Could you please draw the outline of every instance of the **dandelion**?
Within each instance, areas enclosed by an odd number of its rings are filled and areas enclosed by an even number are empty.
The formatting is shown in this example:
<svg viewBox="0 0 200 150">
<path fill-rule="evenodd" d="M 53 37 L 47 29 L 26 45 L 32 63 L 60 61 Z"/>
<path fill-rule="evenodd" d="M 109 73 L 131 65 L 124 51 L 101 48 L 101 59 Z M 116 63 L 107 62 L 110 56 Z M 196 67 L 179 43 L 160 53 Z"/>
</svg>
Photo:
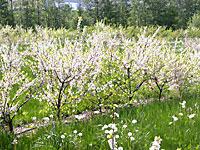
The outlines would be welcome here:
<svg viewBox="0 0 200 150">
<path fill-rule="evenodd" d="M 190 115 L 187 116 L 191 119 L 194 118 L 195 114 L 192 114 Z"/>
<path fill-rule="evenodd" d="M 128 134 L 129 137 L 133 135 L 132 134 L 130 131 Z"/>
<path fill-rule="evenodd" d="M 36 117 L 32 117 L 32 119 L 34 122 L 37 118 Z"/>
<path fill-rule="evenodd" d="M 185 108 L 186 101 L 182 101 L 184 102 L 180 103 L 182 106 L 182 108 Z"/>
<path fill-rule="evenodd" d="M 174 120 L 175 121 L 179 120 L 178 119 L 176 116 L 172 116 L 172 117 Z"/>
<path fill-rule="evenodd" d="M 137 123 L 137 120 L 132 120 L 133 125 L 134 124 Z"/>
<path fill-rule="evenodd" d="M 82 133 L 80 133 L 77 135 L 81 137 L 82 135 Z"/>
<path fill-rule="evenodd" d="M 183 116 L 183 113 L 179 113 L 179 116 Z"/>
<path fill-rule="evenodd" d="M 123 147 L 118 147 L 118 150 L 123 150 Z"/>
<path fill-rule="evenodd" d="M 65 137 L 65 135 L 61 135 L 61 139 L 64 139 Z"/>
<path fill-rule="evenodd" d="M 130 137 L 130 140 L 133 141 L 136 139 L 134 137 Z"/>
<path fill-rule="evenodd" d="M 77 130 L 74 130 L 73 133 L 76 134 L 77 132 Z"/>
</svg>

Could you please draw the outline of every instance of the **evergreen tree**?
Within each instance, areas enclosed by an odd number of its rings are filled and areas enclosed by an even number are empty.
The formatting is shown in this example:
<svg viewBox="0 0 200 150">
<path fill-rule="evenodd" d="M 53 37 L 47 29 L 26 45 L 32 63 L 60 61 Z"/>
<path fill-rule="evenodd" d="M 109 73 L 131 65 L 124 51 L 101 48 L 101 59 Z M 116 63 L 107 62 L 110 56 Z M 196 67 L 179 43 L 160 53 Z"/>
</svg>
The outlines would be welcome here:
<svg viewBox="0 0 200 150">
<path fill-rule="evenodd" d="M 0 0 L 0 24 L 5 25 L 9 24 L 9 17 L 8 2 L 5 0 Z"/>
</svg>

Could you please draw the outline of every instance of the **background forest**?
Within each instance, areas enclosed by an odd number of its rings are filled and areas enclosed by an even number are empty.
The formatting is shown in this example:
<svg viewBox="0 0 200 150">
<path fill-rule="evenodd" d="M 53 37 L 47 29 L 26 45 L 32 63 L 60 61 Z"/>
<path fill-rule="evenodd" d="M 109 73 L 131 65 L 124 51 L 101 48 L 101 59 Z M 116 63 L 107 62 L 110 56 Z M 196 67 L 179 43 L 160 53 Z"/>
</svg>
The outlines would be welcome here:
<svg viewBox="0 0 200 150">
<path fill-rule="evenodd" d="M 72 10 L 69 5 L 64 5 L 63 0 L 0 0 L 0 24 L 5 25 L 9 25 L 13 26 L 20 25 L 25 28 L 34 27 L 38 25 L 45 27 L 56 28 L 56 29 L 61 27 L 74 29 L 77 27 L 78 17 L 80 15 L 83 19 L 81 26 L 89 26 L 95 24 L 99 20 L 103 20 L 107 24 L 111 24 L 117 26 L 121 25 L 125 27 L 130 26 L 165 26 L 168 30 L 169 28 L 174 29 L 186 28 L 192 23 L 193 26 L 200 27 L 200 19 L 199 15 L 200 5 L 200 0 L 83 0 L 80 4 L 77 10 Z M 193 16 L 193 20 L 191 19 Z"/>
</svg>

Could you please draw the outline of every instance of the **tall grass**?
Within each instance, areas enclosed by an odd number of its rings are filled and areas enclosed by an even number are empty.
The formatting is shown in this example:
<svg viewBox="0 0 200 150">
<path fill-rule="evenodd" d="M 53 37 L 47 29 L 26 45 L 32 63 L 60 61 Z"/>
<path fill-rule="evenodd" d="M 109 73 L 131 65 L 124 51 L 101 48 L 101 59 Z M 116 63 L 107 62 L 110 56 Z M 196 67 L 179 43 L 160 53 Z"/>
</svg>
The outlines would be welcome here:
<svg viewBox="0 0 200 150">
<path fill-rule="evenodd" d="M 177 99 L 169 101 L 167 100 L 162 102 L 156 101 L 156 100 L 148 104 L 135 107 L 131 105 L 115 110 L 119 114 L 119 118 L 116 117 L 115 122 L 118 131 L 114 133 L 120 137 L 116 139 L 117 145 L 123 147 L 123 149 L 133 149 L 142 150 L 150 148 L 155 136 L 160 136 L 162 139 L 161 148 L 166 150 L 179 148 L 186 149 L 199 149 L 200 142 L 200 129 L 199 131 L 200 123 L 199 98 L 190 98 L 186 97 L 181 100 Z M 49 125 L 41 127 L 38 131 L 30 136 L 25 136 L 19 139 L 18 140 L 17 149 L 87 149 L 109 149 L 107 134 L 105 134 L 105 129 L 101 130 L 103 126 L 112 123 L 112 114 L 94 115 L 90 120 L 74 121 L 70 124 L 57 123 L 50 119 Z M 9 142 L 11 142 L 6 135 L 1 133 L 1 149 L 8 149 L 14 146 Z M 181 102 L 186 101 L 185 108 L 182 108 Z M 192 119 L 188 116 L 192 114 L 196 114 Z M 173 118 L 173 116 L 178 118 L 177 122 Z M 137 120 L 137 123 L 133 123 L 132 120 Z M 133 136 L 127 136 L 131 132 Z M 132 142 L 131 137 L 135 137 Z M 64 135 L 63 139 L 60 137 Z"/>
</svg>

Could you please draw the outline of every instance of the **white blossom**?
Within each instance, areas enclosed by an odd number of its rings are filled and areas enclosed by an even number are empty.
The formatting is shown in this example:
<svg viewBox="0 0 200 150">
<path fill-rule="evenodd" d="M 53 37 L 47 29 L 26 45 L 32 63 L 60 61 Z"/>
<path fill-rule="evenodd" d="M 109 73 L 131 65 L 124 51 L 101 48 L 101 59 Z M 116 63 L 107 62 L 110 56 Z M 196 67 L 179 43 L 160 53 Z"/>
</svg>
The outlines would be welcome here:
<svg viewBox="0 0 200 150">
<path fill-rule="evenodd" d="M 130 133 L 129 131 L 128 136 L 131 137 L 132 135 L 131 131 Z"/>
<path fill-rule="evenodd" d="M 172 116 L 173 120 L 176 121 L 179 119 L 175 116 Z"/>
<path fill-rule="evenodd" d="M 137 123 L 137 120 L 132 120 L 133 125 L 134 124 Z"/>
<path fill-rule="evenodd" d="M 77 135 L 81 137 L 82 135 L 82 133 L 80 133 Z"/>
<path fill-rule="evenodd" d="M 76 134 L 77 132 L 77 130 L 74 130 L 73 133 Z"/>
<path fill-rule="evenodd" d="M 187 116 L 191 119 L 194 118 L 195 114 L 192 114 L 190 115 Z"/>
</svg>

